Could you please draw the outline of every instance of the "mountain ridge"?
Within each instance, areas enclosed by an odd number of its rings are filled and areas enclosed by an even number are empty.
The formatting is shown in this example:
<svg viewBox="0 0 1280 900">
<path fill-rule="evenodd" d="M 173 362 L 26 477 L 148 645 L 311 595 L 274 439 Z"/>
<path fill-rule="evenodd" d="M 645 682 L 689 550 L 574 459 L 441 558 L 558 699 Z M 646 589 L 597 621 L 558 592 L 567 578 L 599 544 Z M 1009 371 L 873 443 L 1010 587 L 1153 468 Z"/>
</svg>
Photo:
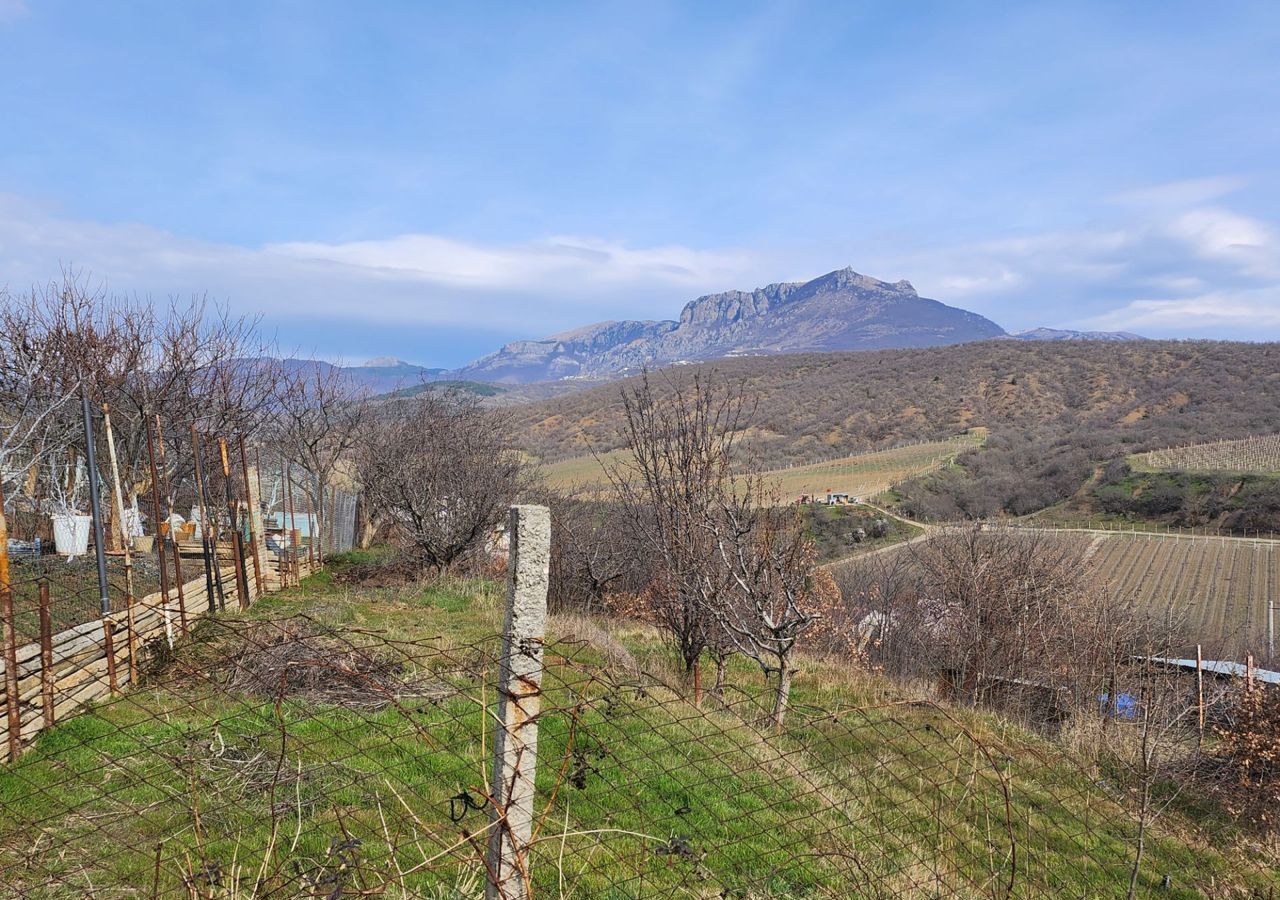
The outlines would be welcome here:
<svg viewBox="0 0 1280 900">
<path fill-rule="evenodd" d="M 1005 336 L 1004 329 L 981 315 L 919 296 L 909 281 L 885 282 L 846 267 L 804 282 L 779 282 L 749 291 L 734 290 L 704 295 L 686 303 L 677 320 L 626 320 L 602 322 L 562 332 L 544 339 L 516 341 L 451 373 L 453 377 L 502 383 L 580 378 L 594 380 L 621 376 L 640 368 L 747 355 L 768 355 L 794 352 L 939 346 Z"/>
</svg>

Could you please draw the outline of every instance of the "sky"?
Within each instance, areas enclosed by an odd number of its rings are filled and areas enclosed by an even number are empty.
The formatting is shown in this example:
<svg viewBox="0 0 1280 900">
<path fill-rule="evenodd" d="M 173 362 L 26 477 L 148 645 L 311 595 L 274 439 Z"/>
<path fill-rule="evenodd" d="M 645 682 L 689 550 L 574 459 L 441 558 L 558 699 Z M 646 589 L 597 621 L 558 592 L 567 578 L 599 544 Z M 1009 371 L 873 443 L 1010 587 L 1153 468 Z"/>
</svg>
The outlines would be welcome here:
<svg viewBox="0 0 1280 900">
<path fill-rule="evenodd" d="M 19 294 L 72 268 L 117 293 L 156 299 L 204 294 L 262 322 L 287 350 L 354 362 L 388 354 L 427 365 L 456 366 L 506 343 L 613 318 L 671 318 L 699 294 L 809 278 L 846 266 L 988 316 L 1010 331 L 1038 326 L 1135 331 L 1148 336 L 1280 340 L 1280 4 L 1221 2 L 660 3 L 198 2 L 0 0 L 0 286 Z"/>
</svg>

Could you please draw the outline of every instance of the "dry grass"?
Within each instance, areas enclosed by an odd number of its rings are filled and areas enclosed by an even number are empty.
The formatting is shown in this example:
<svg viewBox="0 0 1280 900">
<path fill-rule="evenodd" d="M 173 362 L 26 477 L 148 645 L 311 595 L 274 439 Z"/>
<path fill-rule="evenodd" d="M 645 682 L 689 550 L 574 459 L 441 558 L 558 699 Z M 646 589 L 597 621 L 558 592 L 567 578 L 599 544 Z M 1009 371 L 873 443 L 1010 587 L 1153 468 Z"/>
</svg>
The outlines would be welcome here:
<svg viewBox="0 0 1280 900">
<path fill-rule="evenodd" d="M 249 696 L 275 700 L 292 698 L 356 709 L 378 709 L 411 698 L 441 699 L 455 692 L 449 686 L 409 671 L 403 662 L 387 658 L 367 648 L 363 648 L 302 618 L 252 626 L 238 635 L 238 645 L 225 660 L 226 687 Z"/>
</svg>

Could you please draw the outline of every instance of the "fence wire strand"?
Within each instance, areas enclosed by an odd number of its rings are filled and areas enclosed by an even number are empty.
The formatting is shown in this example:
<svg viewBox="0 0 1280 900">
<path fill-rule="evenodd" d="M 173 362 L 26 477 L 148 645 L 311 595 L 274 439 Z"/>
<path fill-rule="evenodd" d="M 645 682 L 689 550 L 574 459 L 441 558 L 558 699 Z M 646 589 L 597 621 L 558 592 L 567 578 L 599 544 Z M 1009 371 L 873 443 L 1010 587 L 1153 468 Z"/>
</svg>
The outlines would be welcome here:
<svg viewBox="0 0 1280 900">
<path fill-rule="evenodd" d="M 500 638 L 403 637 L 299 614 L 272 618 L 245 615 L 205 617 L 173 652 L 163 641 L 148 645 L 137 685 L 118 691 L 41 738 L 0 772 L 0 863 L 7 897 L 479 897 L 486 881 L 485 846 L 492 821 L 489 788 Z M 545 650 L 534 833 L 527 868 L 535 897 L 1007 897 L 1124 896 L 1136 843 L 1130 798 L 1102 772 L 1082 769 L 1063 747 L 1012 725 L 997 730 L 981 714 L 867 682 L 857 706 L 822 694 L 797 703 L 785 728 L 773 726 L 759 676 L 735 669 L 721 691 L 694 698 L 680 682 L 569 626 Z M 1143 892 L 1158 890 L 1168 875 L 1173 896 L 1268 896 L 1265 879 L 1231 871 L 1219 856 L 1217 869 L 1153 869 L 1142 877 Z M 1178 857 L 1160 852 L 1165 835 L 1153 825 L 1150 851 L 1162 867 Z M 24 715 L 39 710 L 39 695 L 23 698 Z"/>
</svg>

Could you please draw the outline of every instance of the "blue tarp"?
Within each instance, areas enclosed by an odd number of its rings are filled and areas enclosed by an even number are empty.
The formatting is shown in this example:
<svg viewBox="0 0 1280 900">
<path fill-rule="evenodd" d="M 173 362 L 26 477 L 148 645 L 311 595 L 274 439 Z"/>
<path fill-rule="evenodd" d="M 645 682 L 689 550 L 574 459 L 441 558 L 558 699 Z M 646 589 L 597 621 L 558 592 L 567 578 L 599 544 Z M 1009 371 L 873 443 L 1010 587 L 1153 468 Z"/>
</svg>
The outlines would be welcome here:
<svg viewBox="0 0 1280 900">
<path fill-rule="evenodd" d="M 1114 710 L 1109 702 L 1109 695 L 1105 693 L 1098 696 L 1098 700 L 1104 714 L 1109 714 L 1119 718 L 1135 718 L 1138 710 L 1138 704 L 1136 698 L 1127 693 L 1121 693 L 1116 696 Z"/>
</svg>

